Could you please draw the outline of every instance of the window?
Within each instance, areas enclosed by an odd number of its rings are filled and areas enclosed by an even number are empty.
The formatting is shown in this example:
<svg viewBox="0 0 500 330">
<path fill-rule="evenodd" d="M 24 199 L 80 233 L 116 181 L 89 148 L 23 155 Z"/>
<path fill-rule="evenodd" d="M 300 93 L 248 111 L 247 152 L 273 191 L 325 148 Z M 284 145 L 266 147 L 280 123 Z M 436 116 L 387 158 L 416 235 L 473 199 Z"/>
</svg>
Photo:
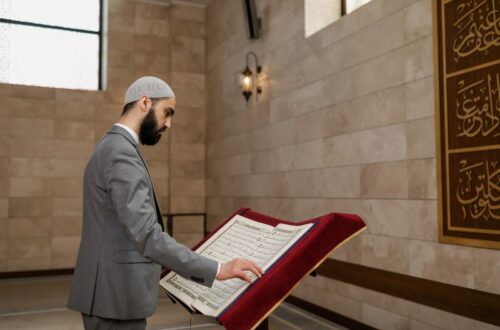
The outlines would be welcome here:
<svg viewBox="0 0 500 330">
<path fill-rule="evenodd" d="M 5 83 L 20 84 L 64 88 L 97 90 L 102 88 L 101 74 L 102 68 L 102 14 L 103 0 L 0 0 L 0 82 Z"/>
<path fill-rule="evenodd" d="M 342 16 L 348 14 L 372 0 L 305 0 L 305 36 L 308 37 L 322 29 L 337 20 Z"/>
</svg>

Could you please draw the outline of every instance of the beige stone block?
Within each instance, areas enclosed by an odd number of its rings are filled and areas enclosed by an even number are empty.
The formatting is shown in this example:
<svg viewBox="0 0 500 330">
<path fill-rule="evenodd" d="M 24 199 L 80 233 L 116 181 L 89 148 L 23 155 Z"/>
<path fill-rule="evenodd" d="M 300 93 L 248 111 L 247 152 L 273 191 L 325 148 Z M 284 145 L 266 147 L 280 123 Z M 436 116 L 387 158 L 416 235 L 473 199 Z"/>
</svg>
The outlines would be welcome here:
<svg viewBox="0 0 500 330">
<path fill-rule="evenodd" d="M 331 109 L 322 109 L 324 110 L 315 111 L 301 116 L 295 119 L 295 124 L 301 128 L 295 130 L 295 140 L 298 142 L 321 138 L 329 135 L 333 135 L 334 130 L 332 126 L 330 126 L 329 117 L 331 116 L 329 113 Z"/>
<path fill-rule="evenodd" d="M 9 197 L 50 197 L 52 194 L 52 183 L 49 178 L 45 178 L 14 177 L 9 179 Z"/>
<path fill-rule="evenodd" d="M 175 91 L 177 103 L 179 106 L 188 107 L 205 107 L 205 94 L 204 90 L 191 90 L 191 88 L 176 88 Z"/>
<path fill-rule="evenodd" d="M 437 200 L 414 200 L 412 201 L 407 201 L 407 206 L 408 212 L 411 216 L 410 228 L 409 229 L 410 237 L 423 240 L 433 241 L 437 241 L 438 225 L 438 221 Z"/>
<path fill-rule="evenodd" d="M 411 81 L 430 76 L 433 72 L 433 42 L 432 35 L 414 42 L 403 48 L 406 52 L 404 68 L 405 66 L 405 82 Z"/>
<path fill-rule="evenodd" d="M 171 155 L 172 159 L 181 160 L 189 160 L 200 161 L 204 160 L 205 156 L 205 145 L 200 143 L 195 144 L 181 143 L 171 143 Z"/>
<path fill-rule="evenodd" d="M 12 157 L 24 157 L 45 158 L 49 158 L 53 156 L 54 148 L 53 139 L 39 138 L 34 137 L 30 138 L 17 137 L 10 140 L 10 153 Z"/>
<path fill-rule="evenodd" d="M 135 13 L 135 5 L 133 1 L 127 0 L 109 0 L 108 9 L 110 13 L 121 14 L 126 14 Z"/>
<path fill-rule="evenodd" d="M 173 213 L 196 213 L 201 212 L 199 213 L 205 212 L 205 197 L 171 197 L 171 204 L 170 211 Z"/>
<path fill-rule="evenodd" d="M 206 43 L 204 39 L 182 37 L 172 36 L 171 46 L 172 52 L 178 49 L 188 51 L 193 54 L 199 55 L 201 56 L 205 56 L 205 47 Z M 175 69 L 175 67 L 172 68 Z"/>
<path fill-rule="evenodd" d="M 9 217 L 44 217 L 52 215 L 52 207 L 51 198 L 32 198 L 21 197 L 17 198 L 9 198 Z"/>
<path fill-rule="evenodd" d="M 8 199 L 6 198 L 0 198 L 0 218 L 7 218 L 9 213 L 9 206 Z"/>
<path fill-rule="evenodd" d="M 203 143 L 205 138 L 204 127 L 198 124 L 187 124 L 173 123 L 169 133 L 171 138 L 172 138 L 172 142 L 191 143 Z"/>
<path fill-rule="evenodd" d="M 7 251 L 9 259 L 34 258 L 50 257 L 51 253 L 50 244 L 51 238 L 13 238 L 8 240 L 8 247 Z"/>
<path fill-rule="evenodd" d="M 51 160 L 42 158 L 17 158 L 15 157 L 10 159 L 10 167 L 9 172 L 11 177 L 46 177 L 51 175 L 52 171 Z"/>
<path fill-rule="evenodd" d="M 6 109 L 5 115 L 10 114 L 11 116 L 22 117 L 31 117 L 40 119 L 45 118 L 52 118 L 54 114 L 54 101 L 47 99 L 41 99 L 18 97 L 6 97 L 2 98 L 3 104 L 2 108 Z"/>
<path fill-rule="evenodd" d="M 82 177 L 84 172 L 85 167 L 89 159 L 51 159 L 50 165 L 51 167 L 51 177 Z"/>
<path fill-rule="evenodd" d="M 152 178 L 156 180 L 161 179 L 167 179 L 169 176 L 169 168 L 167 163 L 166 162 L 156 161 L 150 161 L 149 163 L 148 161 L 148 166 L 149 172 Z"/>
<path fill-rule="evenodd" d="M 107 17 L 108 21 L 108 32 L 116 32 L 114 31 L 122 32 L 126 32 L 133 33 L 135 30 L 135 25 L 134 14 L 133 12 L 125 14 L 117 14 L 110 12 Z"/>
<path fill-rule="evenodd" d="M 0 159 L 0 177 L 6 176 L 7 178 L 9 175 L 9 169 L 10 163 L 9 165 L 10 159 L 7 157 L 3 157 L 1 158 Z"/>
<path fill-rule="evenodd" d="M 449 284 L 472 288 L 474 284 L 474 274 L 470 267 L 474 262 L 473 252 L 470 248 L 453 245 L 447 245 L 430 242 L 413 240 L 408 244 L 410 263 L 409 274 L 413 276 L 444 282 Z"/>
<path fill-rule="evenodd" d="M 78 102 L 91 103 L 95 103 L 96 99 L 97 91 L 86 90 L 66 89 L 55 89 L 56 94 L 55 97 L 57 102 Z"/>
<path fill-rule="evenodd" d="M 11 142 L 10 144 L 11 138 L 7 137 L 0 137 L 0 157 L 10 157 L 10 148 Z"/>
<path fill-rule="evenodd" d="M 203 179 L 205 176 L 204 162 L 196 161 L 187 161 L 171 160 L 171 175 L 173 178 L 180 179 L 184 178 L 189 179 Z"/>
<path fill-rule="evenodd" d="M 53 256 L 51 259 L 50 267 L 53 269 L 63 269 L 74 268 L 76 264 L 77 255 L 75 254 L 76 255 L 60 256 Z"/>
<path fill-rule="evenodd" d="M 324 291 L 321 289 L 315 289 L 312 296 L 307 298 L 314 303 L 319 301 L 321 305 L 340 314 L 353 319 L 360 319 L 361 315 L 361 310 L 362 304 L 358 301 L 353 300 L 345 297 L 334 294 L 324 294 Z M 319 300 L 318 297 L 323 297 L 323 299 Z"/>
<path fill-rule="evenodd" d="M 134 65 L 137 70 L 141 70 L 146 68 L 149 70 L 167 71 L 169 68 L 169 56 L 162 54 L 148 53 L 142 52 L 138 52 L 134 54 Z M 130 82 L 134 79 L 124 79 L 127 86 Z M 169 80 L 169 84 L 175 89 L 175 88 Z"/>
<path fill-rule="evenodd" d="M 406 116 L 407 120 L 413 120 L 433 116 L 435 112 L 434 109 L 434 83 L 432 75 L 431 77 L 420 79 L 410 83 L 406 84 Z"/>
<path fill-rule="evenodd" d="M 400 85 L 405 82 L 405 63 L 408 61 L 406 48 L 399 48 L 364 62 L 357 66 L 355 68 L 354 86 L 349 86 L 354 89 L 359 97 L 376 91 L 378 91 Z"/>
<path fill-rule="evenodd" d="M 137 17 L 135 19 L 135 30 L 136 34 L 151 35 L 162 37 L 168 37 L 170 34 L 170 22 L 164 18 L 160 19 L 143 18 Z"/>
<path fill-rule="evenodd" d="M 134 45 L 134 49 L 137 45 L 134 44 L 135 38 L 135 34 L 131 32 L 113 31 L 109 31 L 108 34 L 108 49 L 127 51 L 131 51 L 130 50 L 131 45 Z"/>
<path fill-rule="evenodd" d="M 180 3 L 172 3 L 170 12 L 172 17 L 188 20 L 196 21 L 201 22 L 205 22 L 205 17 L 206 9 L 205 7 L 191 6 Z"/>
<path fill-rule="evenodd" d="M 346 103 L 338 105 L 330 113 L 335 115 L 328 120 L 331 127 L 336 127 L 332 131 L 348 132 L 400 123 L 405 121 L 404 112 L 402 106 L 404 104 L 405 92 L 403 86 L 399 86 L 391 88 L 373 93 L 362 97 L 356 98 Z M 337 112 L 341 115 L 335 116 Z M 339 124 L 343 127 L 338 128 Z"/>
<path fill-rule="evenodd" d="M 411 309 L 411 318 L 442 329 L 451 329 L 464 330 L 473 329 L 475 321 L 466 317 L 419 304 L 414 303 L 410 303 Z"/>
<path fill-rule="evenodd" d="M 37 257 L 35 258 L 25 258 L 7 259 L 7 271 L 20 271 L 39 270 L 50 269 L 50 263 L 51 257 Z"/>
<path fill-rule="evenodd" d="M 81 216 L 83 212 L 83 205 L 82 198 L 53 198 L 53 216 Z"/>
<path fill-rule="evenodd" d="M 79 121 L 90 121 L 94 120 L 94 114 L 96 107 L 95 102 L 84 102 L 86 101 L 80 102 L 70 99 L 66 100 L 62 100 L 55 103 L 55 118 L 60 119 L 65 119 Z"/>
<path fill-rule="evenodd" d="M 6 239 L 7 238 L 8 224 L 8 219 L 0 218 L 0 229 L 1 227 L 0 234 L 0 240 Z M 0 258 L 1 260 L 1 256 Z"/>
<path fill-rule="evenodd" d="M 108 57 L 107 59 L 109 68 L 132 68 L 134 65 L 134 61 L 133 54 L 129 51 L 114 49 L 108 49 Z"/>
<path fill-rule="evenodd" d="M 367 225 L 368 232 L 372 234 L 397 237 L 408 238 L 409 236 L 410 227 L 413 221 L 420 222 L 415 219 L 413 214 L 408 213 L 412 211 L 406 200 L 382 199 L 366 199 L 362 201 L 363 210 L 360 215 Z"/>
<path fill-rule="evenodd" d="M 406 131 L 407 149 L 407 158 L 411 159 L 418 158 L 430 158 L 435 157 L 435 143 L 436 139 L 435 134 L 435 122 L 434 117 L 430 117 L 422 119 L 407 122 L 405 130 Z"/>
<path fill-rule="evenodd" d="M 410 329 L 410 319 L 406 317 L 366 304 L 362 304 L 362 311 L 361 322 L 370 326 L 374 327 L 378 329 Z"/>
<path fill-rule="evenodd" d="M 10 123 L 10 133 L 12 137 L 32 137 L 49 138 L 54 136 L 54 121 L 50 119 L 44 119 L 22 118 L 11 118 Z"/>
<path fill-rule="evenodd" d="M 485 249 L 473 249 L 474 265 L 473 269 L 474 273 L 475 289 L 496 294 L 500 294 L 500 284 L 497 279 L 500 272 L 500 263 L 498 262 L 498 258 L 499 252 L 495 250 Z"/>
<path fill-rule="evenodd" d="M 436 163 L 434 158 L 427 159 L 408 161 L 408 197 L 416 199 L 437 199 L 436 167 Z"/>
<path fill-rule="evenodd" d="M 410 245 L 414 242 L 407 239 L 385 236 L 373 235 L 366 233 L 359 237 L 361 245 L 361 264 L 367 266 L 390 271 L 402 273 L 408 273 L 409 268 L 413 263 L 413 259 L 410 253 Z"/>
<path fill-rule="evenodd" d="M 405 42 L 409 43 L 418 39 L 428 36 L 432 34 L 432 25 L 433 21 L 432 16 L 432 0 L 419 0 L 410 5 L 404 9 L 404 32 Z"/>
<path fill-rule="evenodd" d="M 140 50 L 141 52 L 157 54 L 160 55 L 160 54 L 165 55 L 168 48 L 170 44 L 168 39 L 170 38 L 151 35 L 141 35 L 134 39 L 136 49 Z M 159 45 L 164 45 L 163 47 L 159 47 Z M 164 69 L 167 71 L 167 68 Z"/>
<path fill-rule="evenodd" d="M 95 145 L 93 141 L 86 140 L 69 140 L 53 139 L 54 149 L 54 157 L 60 159 L 65 159 L 70 158 L 75 159 L 89 159 L 94 149 Z"/>
<path fill-rule="evenodd" d="M 130 84 L 138 78 L 135 72 L 130 69 L 132 68 L 108 68 L 107 73 L 107 85 L 110 92 L 113 91 L 124 91 L 121 94 L 121 104 L 123 101 L 123 96 L 126 90 Z M 112 100 L 105 100 L 114 103 L 117 101 Z"/>
<path fill-rule="evenodd" d="M 124 100 L 124 96 L 126 91 L 127 86 L 115 86 L 108 83 L 107 86 L 107 90 L 105 91 L 100 91 L 97 95 L 97 102 L 100 103 L 107 103 L 122 104 Z M 129 81 L 130 85 L 135 79 Z M 135 78 L 139 78 L 137 77 L 135 76 Z M 121 114 L 121 112 L 117 115 Z M 128 50 L 123 50 L 126 51 Z"/>
<path fill-rule="evenodd" d="M 172 225 L 174 235 L 178 233 L 203 233 L 204 228 L 203 216 L 178 216 L 173 218 L 173 227 Z"/>
<path fill-rule="evenodd" d="M 391 162 L 389 163 L 382 163 L 363 166 L 361 172 L 361 195 L 365 198 L 408 198 L 408 168 L 406 162 Z"/>
<path fill-rule="evenodd" d="M 356 14 L 357 16 L 358 29 L 362 29 L 366 27 L 371 28 L 370 25 L 395 12 L 403 8 L 404 6 L 404 2 L 400 0 L 379 0 L 377 1 L 371 1 L 359 8 L 354 12 L 350 15 Z M 346 17 L 349 18 L 349 16 Z"/>
<path fill-rule="evenodd" d="M 194 247 L 198 242 L 202 240 L 204 236 L 202 232 L 200 233 L 182 233 L 174 234 L 174 237 L 178 243 L 182 244 L 190 248 Z"/>
<path fill-rule="evenodd" d="M 170 157 L 169 153 L 173 154 L 173 152 L 169 152 L 169 148 L 168 144 L 160 143 L 157 144 L 153 146 L 141 146 L 141 151 L 143 154 L 145 158 L 148 163 L 151 161 L 160 161 L 166 163 Z"/>
<path fill-rule="evenodd" d="M 0 136 L 8 138 L 10 134 L 10 127 L 9 116 L 7 115 L 5 116 L 4 117 L 0 111 Z"/>
<path fill-rule="evenodd" d="M 171 68 L 176 71 L 184 72 L 203 73 L 205 72 L 205 57 L 202 55 L 194 53 L 192 51 L 184 49 L 172 49 L 171 54 Z"/>
<path fill-rule="evenodd" d="M 296 119 L 292 117 L 290 119 L 274 123 L 270 127 L 270 139 L 271 139 L 268 143 L 269 147 L 275 147 L 289 145 L 295 143 L 295 132 L 297 128 Z"/>
<path fill-rule="evenodd" d="M 52 197 L 81 197 L 83 193 L 83 175 L 77 178 L 65 177 L 56 177 L 52 178 Z"/>
<path fill-rule="evenodd" d="M 95 124 L 95 138 L 94 142 L 97 144 L 107 133 L 111 128 L 114 123 L 118 120 L 107 120 L 105 121 L 96 121 Z"/>
<path fill-rule="evenodd" d="M 181 196 L 205 196 L 205 179 L 177 179 L 171 178 L 171 194 L 176 197 Z"/>
<path fill-rule="evenodd" d="M 57 236 L 80 236 L 82 229 L 82 216 L 65 216 L 61 217 L 53 217 L 52 236 L 56 237 Z"/>
<path fill-rule="evenodd" d="M 9 179 L 6 177 L 0 177 L 0 197 L 8 197 L 9 195 Z"/>
<path fill-rule="evenodd" d="M 205 23 L 197 21 L 178 18 L 173 17 L 171 20 L 172 34 L 176 36 L 204 39 L 206 37 L 205 30 Z"/>
<path fill-rule="evenodd" d="M 363 61 L 383 54 L 400 47 L 404 44 L 404 15 L 403 11 L 397 11 L 389 16 L 385 17 L 371 25 L 369 28 L 360 31 L 353 37 L 359 40 L 358 41 L 359 47 L 358 47 L 353 59 L 348 60 L 351 64 L 355 58 L 356 60 Z"/>
<path fill-rule="evenodd" d="M 205 91 L 205 74 L 192 73 L 182 72 L 178 72 L 174 71 L 171 75 L 171 83 L 174 89 L 180 88 L 196 90 L 197 91 Z"/>
<path fill-rule="evenodd" d="M 78 121 L 73 121 L 59 120 L 55 122 L 55 137 L 59 139 L 66 139 L 89 140 L 94 140 L 94 125 L 92 122 Z"/>
<path fill-rule="evenodd" d="M 3 239 L 2 239 L 0 241 L 0 260 L 2 260 L 2 261 L 7 258 L 7 240 Z"/>
<path fill-rule="evenodd" d="M 293 156 L 292 169 L 298 169 L 321 168 L 325 166 L 325 156 L 326 146 L 321 138 L 317 140 L 315 140 L 294 145 Z"/>
<path fill-rule="evenodd" d="M 360 197 L 360 166 L 354 166 L 352 167 L 341 167 L 318 170 L 301 171 L 286 173 L 286 179 L 289 190 L 289 196 L 294 197 L 309 197 L 352 198 Z"/>
<path fill-rule="evenodd" d="M 50 237 L 52 233 L 52 219 L 47 217 L 42 218 L 10 218 L 8 221 L 8 234 L 9 238 L 33 238 Z"/>
<path fill-rule="evenodd" d="M 150 18 L 155 19 L 164 19 L 169 16 L 170 8 L 168 4 L 156 3 L 141 2 L 137 1 L 135 4 L 135 13 L 136 17 Z"/>
<path fill-rule="evenodd" d="M 81 239 L 79 236 L 74 236 L 72 237 L 53 237 L 51 241 L 51 246 L 52 256 L 56 257 L 67 256 L 74 256 L 77 254 Z"/>
</svg>

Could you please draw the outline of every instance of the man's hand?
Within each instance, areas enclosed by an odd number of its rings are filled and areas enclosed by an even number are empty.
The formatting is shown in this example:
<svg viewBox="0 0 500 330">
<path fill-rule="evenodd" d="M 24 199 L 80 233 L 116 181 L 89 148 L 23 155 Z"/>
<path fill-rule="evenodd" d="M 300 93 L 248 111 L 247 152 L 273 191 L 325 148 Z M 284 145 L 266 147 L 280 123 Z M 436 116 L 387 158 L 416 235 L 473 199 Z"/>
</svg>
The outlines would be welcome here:
<svg viewBox="0 0 500 330">
<path fill-rule="evenodd" d="M 237 258 L 221 265 L 221 268 L 216 278 L 218 280 L 225 280 L 235 278 L 239 278 L 246 281 L 250 283 L 251 279 L 249 275 L 244 271 L 250 271 L 260 278 L 263 273 L 263 271 L 260 266 L 253 262 L 243 259 Z"/>
</svg>

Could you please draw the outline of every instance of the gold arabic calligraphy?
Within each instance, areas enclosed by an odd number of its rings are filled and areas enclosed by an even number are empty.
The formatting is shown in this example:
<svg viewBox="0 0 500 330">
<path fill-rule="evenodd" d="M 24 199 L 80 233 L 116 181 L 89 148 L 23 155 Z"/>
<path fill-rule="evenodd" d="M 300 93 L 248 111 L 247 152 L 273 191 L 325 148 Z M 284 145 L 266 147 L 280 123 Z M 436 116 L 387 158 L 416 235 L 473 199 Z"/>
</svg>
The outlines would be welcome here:
<svg viewBox="0 0 500 330">
<path fill-rule="evenodd" d="M 468 0 L 458 5 L 456 9 L 457 19 L 453 25 L 456 30 L 454 34 L 456 36 L 453 42 L 454 61 L 459 63 L 459 60 L 477 52 L 483 52 L 487 53 L 489 48 L 493 46 L 500 46 L 500 14 L 497 9 L 500 9 L 500 0 Z"/>
<path fill-rule="evenodd" d="M 500 132 L 495 132 L 500 123 L 500 99 L 499 95 L 500 87 L 500 73 L 492 74 L 489 72 L 485 78 L 466 84 L 465 80 L 459 80 L 457 84 L 458 89 L 456 102 L 457 122 L 457 136 L 471 138 L 480 134 L 483 136 L 499 136 Z"/>
<path fill-rule="evenodd" d="M 463 219 L 469 218 L 468 215 L 474 220 L 483 219 L 487 221 L 490 219 L 500 220 L 500 163 L 497 161 L 487 161 L 474 163 L 469 165 L 466 159 L 459 162 L 459 167 L 458 183 L 456 195 L 462 211 Z"/>
</svg>

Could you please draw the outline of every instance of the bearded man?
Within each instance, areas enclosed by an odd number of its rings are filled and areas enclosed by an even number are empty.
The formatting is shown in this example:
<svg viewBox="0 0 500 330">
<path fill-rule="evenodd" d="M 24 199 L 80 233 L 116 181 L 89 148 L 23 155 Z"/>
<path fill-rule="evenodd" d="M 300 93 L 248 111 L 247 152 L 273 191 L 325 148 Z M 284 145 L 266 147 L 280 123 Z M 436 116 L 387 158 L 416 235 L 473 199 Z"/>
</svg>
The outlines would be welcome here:
<svg viewBox="0 0 500 330">
<path fill-rule="evenodd" d="M 262 270 L 258 265 L 247 260 L 237 259 L 221 264 L 199 255 L 179 244 L 163 230 L 163 224 L 156 196 L 145 160 L 138 144 L 153 145 L 157 143 L 166 129 L 170 128 L 175 109 L 175 96 L 169 85 L 157 77 L 141 77 L 130 85 L 126 93 L 123 112 L 119 120 L 98 143 L 85 169 L 83 188 L 83 224 L 81 241 L 69 298 L 68 308 L 81 312 L 85 329 L 146 329 L 146 318 L 154 313 L 157 302 L 161 265 L 187 278 L 210 288 L 215 279 L 220 280 L 239 278 L 250 281 L 247 271 L 251 271 L 260 278 Z"/>
</svg>

